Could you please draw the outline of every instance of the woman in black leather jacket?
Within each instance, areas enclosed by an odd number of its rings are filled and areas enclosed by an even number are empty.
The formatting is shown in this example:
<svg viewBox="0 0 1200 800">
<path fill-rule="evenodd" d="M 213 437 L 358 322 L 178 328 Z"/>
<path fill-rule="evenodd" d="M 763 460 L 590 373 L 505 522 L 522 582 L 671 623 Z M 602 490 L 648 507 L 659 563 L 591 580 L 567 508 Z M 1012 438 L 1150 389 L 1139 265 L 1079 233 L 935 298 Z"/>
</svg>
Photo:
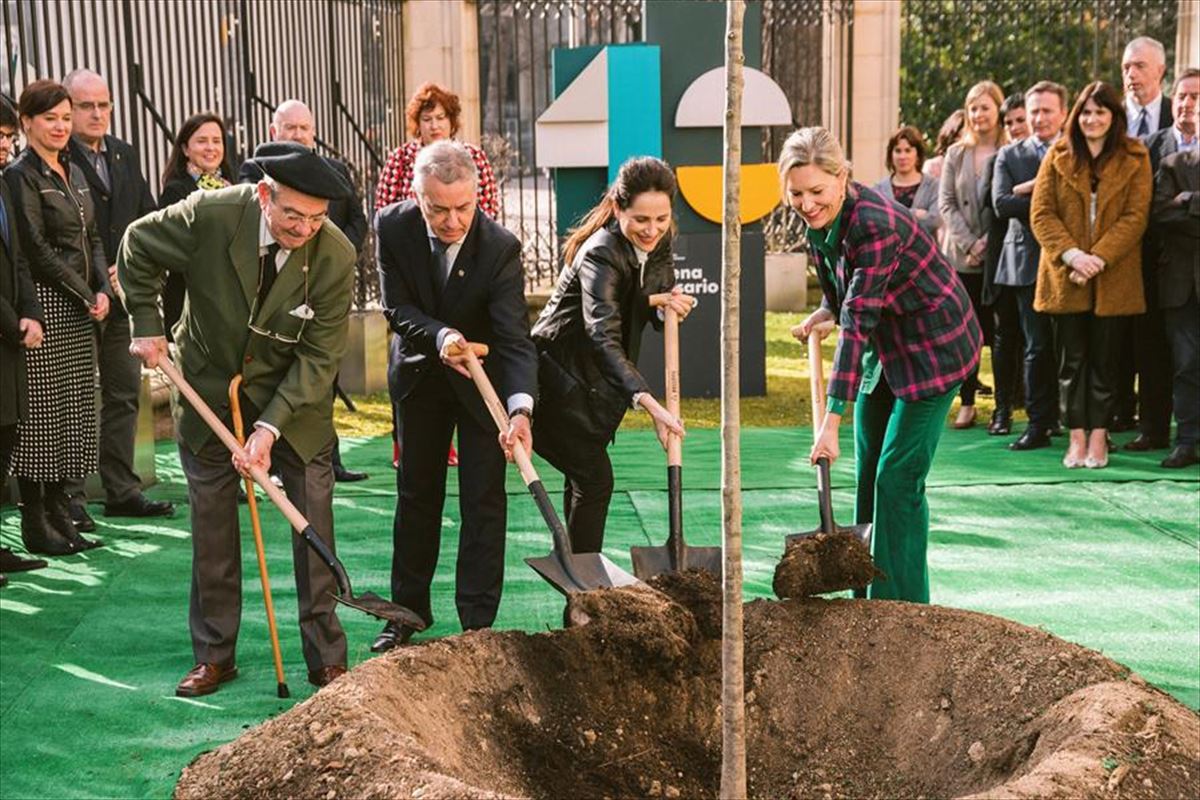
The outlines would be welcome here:
<svg viewBox="0 0 1200 800">
<path fill-rule="evenodd" d="M 30 552 L 54 555 L 69 554 L 100 545 L 79 535 L 69 514 L 63 481 L 82 478 L 97 469 L 98 437 L 95 391 L 97 369 L 94 324 L 107 316 L 112 300 L 103 248 L 95 228 L 92 202 L 83 173 L 66 159 L 71 128 L 71 103 L 66 89 L 56 82 L 41 80 L 27 86 L 19 99 L 19 118 L 30 146 L 3 173 L 17 204 L 17 227 L 46 321 L 42 347 L 26 352 L 29 415 L 18 426 L 18 441 L 13 456 L 13 473 L 20 479 L 22 538 Z"/>
<path fill-rule="evenodd" d="M 682 421 L 671 416 L 653 396 L 636 365 L 645 323 L 661 326 L 660 310 L 651 303 L 669 304 L 683 320 L 692 309 L 696 300 L 675 287 L 672 251 L 672 202 L 677 187 L 671 168 L 658 158 L 644 157 L 626 161 L 601 201 L 570 234 L 564 245 L 564 267 L 552 295 L 531 332 L 539 352 L 539 400 L 533 436 L 535 451 L 565 475 L 564 510 L 574 552 L 600 552 L 614 475 L 606 450 L 627 409 L 641 407 L 650 414 L 665 450 L 669 434 L 683 435 Z"/>
</svg>

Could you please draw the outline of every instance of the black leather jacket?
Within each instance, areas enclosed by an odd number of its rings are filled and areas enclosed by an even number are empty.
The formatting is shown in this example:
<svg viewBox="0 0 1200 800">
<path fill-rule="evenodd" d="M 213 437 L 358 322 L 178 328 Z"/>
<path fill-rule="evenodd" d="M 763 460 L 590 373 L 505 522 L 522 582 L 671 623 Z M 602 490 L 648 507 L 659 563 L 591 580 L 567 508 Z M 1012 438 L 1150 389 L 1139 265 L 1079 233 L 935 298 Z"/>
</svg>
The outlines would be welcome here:
<svg viewBox="0 0 1200 800">
<path fill-rule="evenodd" d="M 665 236 L 642 268 L 632 244 L 621 234 L 615 220 L 589 237 L 560 275 L 555 290 L 531 331 L 540 355 L 539 379 L 543 410 L 552 404 L 573 406 L 572 425 L 590 423 L 587 432 L 598 438 L 611 437 L 636 393 L 650 391 L 646 381 L 636 368 L 643 330 L 648 321 L 659 329 L 662 323 L 649 305 L 649 296 L 670 290 L 675 282 L 670 239 Z"/>
<path fill-rule="evenodd" d="M 88 307 L 94 306 L 97 292 L 103 292 L 112 297 L 103 245 L 96 229 L 94 208 L 86 181 L 79 167 L 71 163 L 65 150 L 60 157 L 69 177 L 69 187 L 30 146 L 3 172 L 13 195 L 22 247 L 34 281 L 54 288 Z"/>
</svg>

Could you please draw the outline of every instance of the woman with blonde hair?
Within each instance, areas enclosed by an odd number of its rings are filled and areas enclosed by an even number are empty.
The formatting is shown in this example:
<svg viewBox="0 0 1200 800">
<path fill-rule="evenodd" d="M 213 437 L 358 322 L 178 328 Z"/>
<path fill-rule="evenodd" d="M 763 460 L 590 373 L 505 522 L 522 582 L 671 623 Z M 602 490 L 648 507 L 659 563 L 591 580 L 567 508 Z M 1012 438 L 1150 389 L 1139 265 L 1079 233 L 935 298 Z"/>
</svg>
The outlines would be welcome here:
<svg viewBox="0 0 1200 800">
<path fill-rule="evenodd" d="M 1113 413 L 1117 349 L 1124 317 L 1145 312 L 1140 244 L 1147 224 L 1153 185 L 1148 150 L 1140 141 L 1126 135 L 1126 116 L 1121 96 L 1113 86 L 1096 81 L 1082 90 L 1069 116 L 1064 134 L 1051 146 L 1038 171 L 1030 212 L 1030 226 L 1041 247 L 1034 301 L 1034 310 L 1051 315 L 1058 366 L 1060 412 L 1071 437 L 1063 463 L 1066 468 L 1102 468 L 1108 465 L 1107 427 Z"/>
<path fill-rule="evenodd" d="M 1007 141 L 1007 135 L 1001 123 L 1000 108 L 1005 99 L 1002 90 L 993 81 L 980 81 L 968 91 L 964 105 L 966 120 L 962 138 L 947 151 L 940 181 L 939 207 L 946 233 L 944 253 L 966 287 L 976 314 L 983 326 L 986 340 L 991 342 L 990 315 L 982 312 L 983 267 L 993 212 L 983 190 L 991 183 L 985 169 L 989 160 Z M 976 418 L 975 395 L 979 385 L 977 374 L 973 374 L 964 381 L 960 391 L 961 407 L 953 426 L 961 429 L 973 426 Z"/>
<path fill-rule="evenodd" d="M 847 403 L 856 402 L 854 422 L 857 489 L 856 522 L 874 524 L 873 557 L 889 578 L 870 585 L 869 597 L 929 602 L 929 583 L 926 556 L 929 520 L 924 484 L 951 404 L 961 382 L 977 369 L 982 334 L 965 288 L 930 236 L 908 209 L 849 179 L 849 168 L 838 140 L 823 127 L 796 130 L 783 145 L 778 166 L 785 200 L 805 221 L 810 257 L 817 270 L 824 298 L 821 307 L 791 331 L 802 342 L 814 331 L 823 338 L 837 325 L 841 328 L 829 383 L 827 411 L 810 452 L 810 462 L 833 461 L 840 455 L 838 431 Z"/>
</svg>

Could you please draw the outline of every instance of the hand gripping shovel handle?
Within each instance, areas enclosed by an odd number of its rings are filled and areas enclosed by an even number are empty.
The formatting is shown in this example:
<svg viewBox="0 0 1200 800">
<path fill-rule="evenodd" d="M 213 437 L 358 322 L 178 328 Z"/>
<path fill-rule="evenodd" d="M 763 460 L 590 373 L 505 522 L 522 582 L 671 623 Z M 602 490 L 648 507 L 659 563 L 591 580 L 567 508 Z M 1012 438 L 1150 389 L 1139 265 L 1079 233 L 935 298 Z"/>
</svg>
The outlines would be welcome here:
<svg viewBox="0 0 1200 800">
<path fill-rule="evenodd" d="M 346 598 L 353 597 L 350 582 L 343 566 L 325 543 L 316 533 L 303 515 L 271 481 L 267 472 L 258 466 L 251 466 L 250 470 L 252 477 L 284 515 L 293 527 L 333 573 L 340 593 Z M 244 450 L 235 437 L 188 383 L 169 359 L 160 358 L 158 366 L 228 449 L 233 453 L 245 456 Z"/>
<path fill-rule="evenodd" d="M 570 555 L 572 551 L 567 532 L 553 507 L 528 454 L 521 443 L 515 442 L 512 449 L 514 457 L 524 482 L 531 492 L 545 521 L 552 531 L 554 551 L 560 555 Z M 509 424 L 508 414 L 477 357 L 472 349 L 467 348 L 467 366 L 473 380 L 500 433 L 507 431 Z M 565 571 L 571 573 L 567 559 L 563 559 Z"/>
<path fill-rule="evenodd" d="M 810 390 L 814 437 L 818 434 L 824 419 L 826 401 L 820 336 L 813 330 L 808 336 L 808 349 L 810 372 Z M 830 464 L 828 458 L 819 458 L 817 464 L 817 476 L 820 520 L 821 528 L 825 533 L 831 534 L 835 532 L 835 524 L 832 509 Z"/>
</svg>

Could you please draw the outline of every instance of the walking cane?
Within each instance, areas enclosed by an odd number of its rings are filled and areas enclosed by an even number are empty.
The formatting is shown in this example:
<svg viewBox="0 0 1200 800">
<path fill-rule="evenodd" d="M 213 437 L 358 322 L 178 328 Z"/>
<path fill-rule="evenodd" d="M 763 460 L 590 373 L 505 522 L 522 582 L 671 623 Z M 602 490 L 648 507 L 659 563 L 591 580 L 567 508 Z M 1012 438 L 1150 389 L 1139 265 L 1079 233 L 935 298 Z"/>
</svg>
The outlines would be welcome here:
<svg viewBox="0 0 1200 800">
<path fill-rule="evenodd" d="M 258 512 L 254 480 L 246 477 L 245 486 L 263 592 L 277 680 L 277 692 L 279 698 L 288 698 L 290 693 L 284 677 L 281 652 L 268 574 L 260 520 Z M 238 391 L 242 378 L 240 374 L 234 376 L 230 383 L 229 394 L 232 412 L 234 431 L 238 444 L 244 446 L 245 440 Z"/>
</svg>

